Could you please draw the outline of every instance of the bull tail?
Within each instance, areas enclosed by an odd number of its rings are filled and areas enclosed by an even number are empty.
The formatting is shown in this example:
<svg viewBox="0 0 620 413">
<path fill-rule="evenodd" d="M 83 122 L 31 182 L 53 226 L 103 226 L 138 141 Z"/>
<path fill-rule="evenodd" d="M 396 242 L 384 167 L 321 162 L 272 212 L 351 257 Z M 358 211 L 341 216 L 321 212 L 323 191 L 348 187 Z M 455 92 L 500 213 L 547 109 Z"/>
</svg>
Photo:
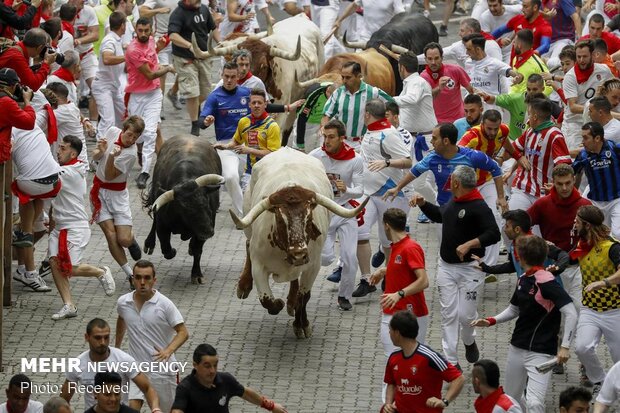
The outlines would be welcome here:
<svg viewBox="0 0 620 413">
<path fill-rule="evenodd" d="M 153 219 L 153 213 L 152 215 L 151 207 L 154 203 L 157 198 L 156 192 L 153 187 L 152 182 L 149 182 L 148 190 L 142 191 L 141 196 L 142 205 L 143 209 L 147 210 L 149 216 Z"/>
</svg>

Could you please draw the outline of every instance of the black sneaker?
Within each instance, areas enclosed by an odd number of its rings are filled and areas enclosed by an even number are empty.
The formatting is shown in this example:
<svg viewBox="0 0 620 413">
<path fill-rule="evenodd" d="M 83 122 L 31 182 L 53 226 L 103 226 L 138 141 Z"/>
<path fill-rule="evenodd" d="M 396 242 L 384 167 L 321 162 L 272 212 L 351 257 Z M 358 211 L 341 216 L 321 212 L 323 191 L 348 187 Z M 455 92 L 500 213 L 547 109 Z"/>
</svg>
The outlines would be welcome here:
<svg viewBox="0 0 620 413">
<path fill-rule="evenodd" d="M 599 383 L 594 383 L 592 389 L 592 394 L 594 400 L 600 391 L 602 386 L 602 382 L 597 382 Z"/>
<path fill-rule="evenodd" d="M 352 294 L 352 296 L 358 298 L 363 297 L 369 294 L 370 293 L 374 292 L 378 289 L 374 286 L 369 284 L 367 281 L 362 279 L 355 290 Z"/>
<path fill-rule="evenodd" d="M 45 260 L 44 259 L 41 263 L 39 270 L 39 273 L 40 277 L 44 277 L 50 274 L 51 272 L 51 267 L 49 261 Z"/>
<path fill-rule="evenodd" d="M 196 136 L 200 136 L 200 130 L 199 121 L 192 121 L 191 132 L 192 135 Z"/>
<path fill-rule="evenodd" d="M 445 25 L 440 25 L 440 27 L 438 35 L 441 37 L 446 37 L 448 34 L 447 30 L 447 26 Z"/>
<path fill-rule="evenodd" d="M 336 268 L 335 268 L 331 274 L 327 277 L 327 280 L 331 282 L 338 283 L 340 282 L 342 273 L 342 267 L 340 266 Z"/>
<path fill-rule="evenodd" d="M 86 96 L 82 96 L 79 100 L 78 107 L 81 109 L 88 109 L 89 107 L 89 98 Z"/>
<path fill-rule="evenodd" d="M 338 308 L 343 311 L 349 311 L 352 309 L 352 305 L 349 300 L 348 300 L 344 297 L 338 297 Z"/>
<path fill-rule="evenodd" d="M 136 184 L 138 189 L 145 189 L 146 187 L 147 182 L 150 176 L 148 173 L 144 172 L 141 172 L 136 179 Z"/>
<path fill-rule="evenodd" d="M 131 256 L 134 261 L 137 261 L 141 259 L 142 253 L 142 252 L 138 243 L 134 238 L 133 242 L 132 243 L 128 248 L 129 251 Z"/>
<path fill-rule="evenodd" d="M 18 248 L 28 248 L 33 246 L 34 242 L 34 238 L 32 233 L 25 233 L 20 230 L 16 230 L 13 234 L 12 245 Z"/>
<path fill-rule="evenodd" d="M 382 265 L 385 260 L 385 255 L 383 251 L 379 250 L 374 254 L 373 255 L 371 261 L 372 266 L 376 268 L 380 267 Z"/>
<path fill-rule="evenodd" d="M 475 341 L 470 345 L 465 345 L 465 351 L 466 359 L 469 363 L 473 363 L 479 360 L 480 354 L 479 355 L 479 350 Z"/>
<path fill-rule="evenodd" d="M 580 384 L 581 386 L 590 388 L 594 386 L 594 383 L 591 382 L 588 377 L 586 373 L 585 366 L 581 363 L 579 368 L 580 378 Z"/>
</svg>

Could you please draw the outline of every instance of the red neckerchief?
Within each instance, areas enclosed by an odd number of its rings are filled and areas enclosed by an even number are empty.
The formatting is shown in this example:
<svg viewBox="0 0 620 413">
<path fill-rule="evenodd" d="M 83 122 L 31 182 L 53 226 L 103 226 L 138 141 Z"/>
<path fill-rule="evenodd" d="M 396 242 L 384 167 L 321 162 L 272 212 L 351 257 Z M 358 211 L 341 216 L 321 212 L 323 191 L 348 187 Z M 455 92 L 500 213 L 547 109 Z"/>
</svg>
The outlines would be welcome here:
<svg viewBox="0 0 620 413">
<path fill-rule="evenodd" d="M 454 202 L 467 202 L 475 200 L 483 200 L 483 198 L 481 194 L 478 189 L 473 189 L 472 191 L 460 197 L 454 197 Z"/>
<path fill-rule="evenodd" d="M 76 159 L 73 159 L 69 161 L 62 165 L 62 166 L 73 165 L 78 163 L 81 162 L 83 162 L 78 159 L 79 158 L 74 158 Z"/>
<path fill-rule="evenodd" d="M 520 68 L 523 64 L 529 60 L 535 53 L 536 52 L 532 49 L 518 55 L 515 55 L 515 59 L 513 61 L 513 67 L 516 69 Z"/>
<path fill-rule="evenodd" d="M 268 117 L 268 113 L 267 112 L 263 112 L 259 117 L 254 117 L 251 113 L 250 116 L 251 124 L 253 125 L 267 118 Z"/>
<path fill-rule="evenodd" d="M 560 197 L 554 187 L 552 187 L 549 193 L 554 204 L 562 206 L 566 206 L 571 205 L 580 199 L 581 199 L 581 195 L 577 189 L 573 188 L 571 195 L 567 198 L 560 198 Z"/>
<path fill-rule="evenodd" d="M 590 252 L 593 247 L 593 245 L 592 245 L 585 240 L 584 240 L 580 238 L 577 245 L 573 250 L 569 252 L 570 259 L 574 261 L 584 257 Z"/>
<path fill-rule="evenodd" d="M 480 396 L 476 399 L 474 403 L 476 412 L 479 413 L 492 413 L 494 408 L 497 403 L 499 399 L 504 393 L 503 388 L 499 387 L 497 390 L 485 397 Z"/>
<path fill-rule="evenodd" d="M 530 276 L 534 275 L 537 271 L 544 270 L 545 270 L 544 267 L 540 266 L 533 266 L 524 273 L 525 276 Z"/>
<path fill-rule="evenodd" d="M 75 36 L 75 32 L 74 27 L 70 22 L 65 21 L 61 21 L 62 30 L 66 31 L 72 35 L 73 36 Z"/>
<path fill-rule="evenodd" d="M 338 152 L 334 154 L 327 151 L 324 144 L 321 148 L 330 158 L 337 160 L 349 160 L 355 158 L 355 152 L 353 148 L 343 142 Z"/>
<path fill-rule="evenodd" d="M 243 78 L 239 79 L 238 80 L 238 85 L 242 85 L 242 84 L 253 76 L 254 75 L 250 72 L 252 71 L 248 71 L 246 75 Z"/>
<path fill-rule="evenodd" d="M 123 143 L 121 138 L 122 136 L 122 132 L 118 134 L 120 135 L 115 143 L 115 144 L 120 146 L 122 148 L 128 148 L 132 145 L 127 146 Z"/>
<path fill-rule="evenodd" d="M 43 21 L 48 21 L 52 16 L 48 14 L 41 13 L 41 19 L 45 20 Z"/>
<path fill-rule="evenodd" d="M 580 69 L 578 64 L 575 64 L 574 69 L 574 70 L 578 84 L 581 84 L 585 82 L 589 79 L 592 74 L 594 70 L 594 63 L 592 63 L 590 67 L 584 71 Z"/>
<path fill-rule="evenodd" d="M 58 133 L 57 120 L 53 110 L 50 104 L 45 104 L 44 107 L 47 113 L 48 117 L 47 138 L 47 142 L 51 145 L 57 141 L 58 137 Z"/>
<path fill-rule="evenodd" d="M 429 65 L 426 65 L 426 66 L 425 70 L 432 80 L 433 82 L 438 83 L 441 78 L 444 74 L 444 65 L 442 64 L 437 72 L 434 72 L 431 70 Z"/>
<path fill-rule="evenodd" d="M 376 121 L 366 126 L 368 131 L 373 131 L 386 129 L 391 127 L 392 126 L 390 122 L 385 118 Z"/>
<path fill-rule="evenodd" d="M 59 68 L 59 69 L 52 73 L 52 75 L 54 75 L 63 80 L 67 82 L 75 83 L 76 80 L 71 72 L 65 68 Z"/>
</svg>

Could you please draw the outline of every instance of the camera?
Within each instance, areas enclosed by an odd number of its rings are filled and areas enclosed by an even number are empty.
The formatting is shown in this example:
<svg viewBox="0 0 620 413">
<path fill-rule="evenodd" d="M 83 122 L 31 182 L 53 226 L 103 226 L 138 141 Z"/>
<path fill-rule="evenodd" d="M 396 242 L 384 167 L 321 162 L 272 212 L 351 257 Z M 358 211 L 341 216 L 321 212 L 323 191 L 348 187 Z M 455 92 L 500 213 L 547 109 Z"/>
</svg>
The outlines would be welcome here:
<svg viewBox="0 0 620 413">
<path fill-rule="evenodd" d="M 18 102 L 24 102 L 24 98 L 23 94 L 24 90 L 22 86 L 23 85 L 17 84 L 14 91 L 13 96 L 14 100 Z"/>
<path fill-rule="evenodd" d="M 47 53 L 56 53 L 55 62 L 56 64 L 60 65 L 64 62 L 65 58 L 63 54 L 57 52 L 56 50 L 49 46 L 45 46 L 42 50 L 40 54 L 40 58 L 44 58 Z"/>
</svg>

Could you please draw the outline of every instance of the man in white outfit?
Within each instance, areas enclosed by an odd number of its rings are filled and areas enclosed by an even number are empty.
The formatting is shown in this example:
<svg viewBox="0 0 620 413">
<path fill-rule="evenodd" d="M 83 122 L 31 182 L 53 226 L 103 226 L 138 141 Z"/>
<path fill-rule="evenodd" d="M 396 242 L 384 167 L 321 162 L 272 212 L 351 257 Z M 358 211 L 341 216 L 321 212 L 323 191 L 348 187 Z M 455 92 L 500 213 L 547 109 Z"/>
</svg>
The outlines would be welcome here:
<svg viewBox="0 0 620 413">
<path fill-rule="evenodd" d="M 340 5 L 340 0 L 311 0 L 311 12 L 312 20 L 320 29 L 322 38 L 325 39 L 332 31 L 334 25 L 338 17 Z M 326 43 L 324 48 L 325 60 L 337 54 L 345 52 L 344 48 L 338 40 L 335 35 L 332 35 Z"/>
</svg>

